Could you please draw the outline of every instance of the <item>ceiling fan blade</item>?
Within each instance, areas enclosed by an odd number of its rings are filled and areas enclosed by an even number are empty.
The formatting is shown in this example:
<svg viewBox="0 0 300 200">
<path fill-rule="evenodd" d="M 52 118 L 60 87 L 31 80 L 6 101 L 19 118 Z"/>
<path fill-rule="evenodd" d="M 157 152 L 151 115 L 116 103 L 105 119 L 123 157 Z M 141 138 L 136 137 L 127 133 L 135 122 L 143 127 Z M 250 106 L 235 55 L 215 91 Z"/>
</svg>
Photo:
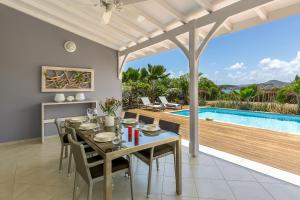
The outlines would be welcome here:
<svg viewBox="0 0 300 200">
<path fill-rule="evenodd" d="M 103 11 L 101 22 L 101 24 L 107 25 L 110 21 L 112 14 L 112 10 L 108 10 L 104 12 Z"/>
<path fill-rule="evenodd" d="M 126 5 L 133 4 L 145 1 L 148 1 L 146 0 L 122 0 L 121 3 L 122 1 L 123 5 Z"/>
</svg>

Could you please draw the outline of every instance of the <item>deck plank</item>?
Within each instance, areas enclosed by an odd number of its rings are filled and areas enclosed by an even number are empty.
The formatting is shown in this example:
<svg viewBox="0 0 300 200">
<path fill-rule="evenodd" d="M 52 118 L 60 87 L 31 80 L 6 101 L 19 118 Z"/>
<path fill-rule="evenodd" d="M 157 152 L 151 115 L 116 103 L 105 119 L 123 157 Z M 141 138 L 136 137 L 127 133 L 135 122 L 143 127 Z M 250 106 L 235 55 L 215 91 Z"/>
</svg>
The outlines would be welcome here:
<svg viewBox="0 0 300 200">
<path fill-rule="evenodd" d="M 198 120 L 199 126 L 199 144 L 206 146 L 235 155 L 264 164 L 283 170 L 300 175 L 300 136 L 272 131 L 268 130 L 242 126 L 212 121 Z M 135 112 L 144 115 L 153 117 L 157 120 L 162 119 L 172 121 L 181 124 L 181 132 L 184 139 L 189 139 L 189 118 L 180 116 L 172 115 L 166 112 L 170 111 L 168 110 L 161 112 L 156 112 L 140 109 L 132 109 L 131 112 Z"/>
</svg>

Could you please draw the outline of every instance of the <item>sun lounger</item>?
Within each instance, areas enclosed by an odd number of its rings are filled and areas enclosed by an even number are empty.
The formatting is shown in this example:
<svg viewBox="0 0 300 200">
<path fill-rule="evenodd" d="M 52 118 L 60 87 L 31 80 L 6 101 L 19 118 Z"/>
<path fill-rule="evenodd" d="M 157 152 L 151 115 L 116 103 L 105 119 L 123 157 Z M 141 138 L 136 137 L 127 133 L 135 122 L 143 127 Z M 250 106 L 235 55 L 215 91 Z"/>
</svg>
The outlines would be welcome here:
<svg viewBox="0 0 300 200">
<path fill-rule="evenodd" d="M 164 109 L 165 108 L 161 105 L 155 105 L 151 103 L 148 97 L 143 97 L 141 98 L 143 105 L 143 107 L 147 108 L 145 109 L 150 109 L 155 111 L 159 111 Z"/>
<path fill-rule="evenodd" d="M 182 109 L 182 105 L 181 104 L 173 103 L 169 103 L 165 96 L 160 96 L 159 98 L 165 108 L 176 109 Z"/>
</svg>

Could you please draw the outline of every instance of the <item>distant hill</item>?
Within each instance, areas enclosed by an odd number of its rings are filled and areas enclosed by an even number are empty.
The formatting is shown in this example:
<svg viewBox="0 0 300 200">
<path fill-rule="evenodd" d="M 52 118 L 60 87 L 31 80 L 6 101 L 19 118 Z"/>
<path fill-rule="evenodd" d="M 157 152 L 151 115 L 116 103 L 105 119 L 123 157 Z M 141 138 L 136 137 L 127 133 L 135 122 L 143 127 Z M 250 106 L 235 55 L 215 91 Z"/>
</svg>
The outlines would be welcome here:
<svg viewBox="0 0 300 200">
<path fill-rule="evenodd" d="M 290 84 L 291 83 L 275 80 L 269 80 L 269 81 L 262 83 L 257 84 L 259 88 L 267 89 L 280 88 Z M 242 85 L 219 85 L 220 88 L 224 90 L 235 90 L 239 89 L 243 87 L 246 87 L 252 84 L 244 84 Z"/>
<path fill-rule="evenodd" d="M 276 80 L 271 80 L 267 81 L 268 82 L 258 84 L 259 87 L 266 89 L 279 88 L 289 85 L 290 83 L 285 82 Z"/>
</svg>

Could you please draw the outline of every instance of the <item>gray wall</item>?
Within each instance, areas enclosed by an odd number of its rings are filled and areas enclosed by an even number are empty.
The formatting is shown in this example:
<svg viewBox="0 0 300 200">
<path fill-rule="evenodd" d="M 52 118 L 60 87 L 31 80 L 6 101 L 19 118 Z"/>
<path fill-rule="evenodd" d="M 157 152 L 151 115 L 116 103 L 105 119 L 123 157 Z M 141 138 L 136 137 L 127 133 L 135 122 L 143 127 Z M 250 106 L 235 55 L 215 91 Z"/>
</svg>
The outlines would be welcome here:
<svg viewBox="0 0 300 200">
<path fill-rule="evenodd" d="M 107 97 L 112 97 L 121 98 L 121 84 L 117 77 L 117 52 L 113 50 L 42 21 L 0 4 L 0 110 L 0 142 L 30 138 L 39 137 L 41 132 L 40 129 L 40 106 L 41 102 L 53 101 L 54 93 L 40 93 L 40 85 L 41 75 L 40 66 L 42 65 L 84 67 L 92 67 L 95 71 L 95 92 L 85 92 L 86 96 L 90 99 L 104 100 Z M 85 111 L 85 107 L 63 106 L 58 109 L 54 109 L 55 115 L 72 115 L 81 114 Z M 76 41 L 77 47 L 76 53 L 67 53 L 63 48 L 63 43 L 68 40 Z M 56 134 L 52 127 L 46 134 Z M 73 93 L 65 93 L 68 95 Z"/>
</svg>

